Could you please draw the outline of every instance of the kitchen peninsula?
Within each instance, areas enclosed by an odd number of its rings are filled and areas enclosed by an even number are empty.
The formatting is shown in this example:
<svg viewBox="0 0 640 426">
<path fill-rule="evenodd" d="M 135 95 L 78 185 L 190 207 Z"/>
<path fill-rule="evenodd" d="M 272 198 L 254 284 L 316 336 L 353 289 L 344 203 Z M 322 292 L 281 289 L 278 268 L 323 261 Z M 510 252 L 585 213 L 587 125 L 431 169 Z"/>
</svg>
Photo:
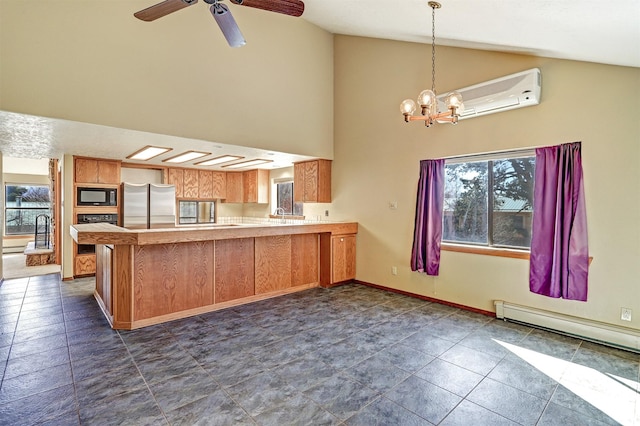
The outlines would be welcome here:
<svg viewBox="0 0 640 426">
<path fill-rule="evenodd" d="M 355 240 L 359 224 L 351 222 L 339 223 L 318 222 L 305 224 L 245 224 L 139 230 L 131 230 L 105 223 L 72 225 L 69 231 L 77 244 L 95 244 L 97 261 L 95 297 L 113 329 L 134 329 L 320 286 L 326 287 L 355 278 Z"/>
</svg>

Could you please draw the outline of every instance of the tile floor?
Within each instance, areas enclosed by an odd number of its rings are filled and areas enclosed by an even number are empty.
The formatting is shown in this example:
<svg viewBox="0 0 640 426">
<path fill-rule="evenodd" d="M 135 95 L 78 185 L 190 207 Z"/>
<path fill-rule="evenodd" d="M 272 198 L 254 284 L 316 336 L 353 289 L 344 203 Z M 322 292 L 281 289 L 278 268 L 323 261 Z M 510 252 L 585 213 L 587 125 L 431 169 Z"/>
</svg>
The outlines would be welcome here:
<svg viewBox="0 0 640 426">
<path fill-rule="evenodd" d="M 338 424 L 353 425 L 567 425 L 639 424 L 638 383 L 640 355 L 634 354 L 456 309 L 354 284 L 328 289 L 316 289 L 134 331 L 111 331 L 92 297 L 92 278 L 61 283 L 57 274 L 5 281 L 0 287 L 0 425 L 101 425 L 304 425 Z"/>
</svg>

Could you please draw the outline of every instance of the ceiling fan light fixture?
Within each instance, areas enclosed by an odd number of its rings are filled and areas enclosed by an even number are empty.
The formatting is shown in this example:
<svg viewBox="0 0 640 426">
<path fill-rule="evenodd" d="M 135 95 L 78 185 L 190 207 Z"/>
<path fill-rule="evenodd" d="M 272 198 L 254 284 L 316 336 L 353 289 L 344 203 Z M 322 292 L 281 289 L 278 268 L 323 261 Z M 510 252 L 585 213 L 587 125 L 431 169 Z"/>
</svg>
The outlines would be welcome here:
<svg viewBox="0 0 640 426">
<path fill-rule="evenodd" d="M 239 47 L 244 46 L 246 42 L 233 16 L 226 5 L 217 2 L 211 5 L 210 10 L 228 43 L 232 47 Z"/>
</svg>

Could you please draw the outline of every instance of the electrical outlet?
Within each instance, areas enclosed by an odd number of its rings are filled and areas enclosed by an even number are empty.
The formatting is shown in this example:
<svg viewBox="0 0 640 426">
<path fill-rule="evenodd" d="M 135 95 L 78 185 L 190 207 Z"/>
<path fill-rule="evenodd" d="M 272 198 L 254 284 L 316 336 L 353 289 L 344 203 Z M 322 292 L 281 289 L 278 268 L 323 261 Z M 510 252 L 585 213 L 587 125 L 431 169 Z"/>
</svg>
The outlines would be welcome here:
<svg viewBox="0 0 640 426">
<path fill-rule="evenodd" d="M 329 210 L 325 210 L 325 217 L 328 217 L 329 215 Z"/>
<path fill-rule="evenodd" d="M 621 307 L 621 320 L 626 321 L 631 321 L 632 319 L 632 309 L 623 307 L 622 309 Z"/>
<path fill-rule="evenodd" d="M 397 268 L 396 266 L 392 266 L 391 269 L 392 276 L 393 275 L 397 275 Z"/>
</svg>

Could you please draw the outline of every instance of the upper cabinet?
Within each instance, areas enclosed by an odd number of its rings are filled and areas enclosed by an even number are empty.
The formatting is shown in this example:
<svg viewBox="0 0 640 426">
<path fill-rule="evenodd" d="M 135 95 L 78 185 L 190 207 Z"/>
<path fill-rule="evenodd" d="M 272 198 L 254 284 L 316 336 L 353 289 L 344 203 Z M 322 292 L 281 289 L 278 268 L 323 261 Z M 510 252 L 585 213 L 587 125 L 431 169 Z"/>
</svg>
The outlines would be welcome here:
<svg viewBox="0 0 640 426">
<path fill-rule="evenodd" d="M 107 160 L 75 157 L 75 183 L 93 184 L 120 185 L 120 171 L 121 163 L 117 160 Z"/>
<path fill-rule="evenodd" d="M 226 172 L 226 197 L 225 201 L 229 203 L 243 203 L 243 172 Z"/>
<path fill-rule="evenodd" d="M 167 172 L 167 183 L 175 186 L 176 193 L 176 197 L 180 198 L 184 197 L 184 170 L 179 168 L 169 168 Z"/>
<path fill-rule="evenodd" d="M 224 199 L 227 195 L 227 181 L 226 172 L 205 170 L 176 168 L 168 168 L 166 176 L 168 184 L 176 186 L 176 198 L 208 200 L 217 199 Z"/>
<path fill-rule="evenodd" d="M 243 172 L 243 202 L 248 203 L 269 203 L 269 170 L 257 169 Z"/>
<path fill-rule="evenodd" d="M 331 202 L 331 160 L 320 159 L 316 160 L 294 163 L 294 202 L 318 202 L 327 203 Z"/>
</svg>

